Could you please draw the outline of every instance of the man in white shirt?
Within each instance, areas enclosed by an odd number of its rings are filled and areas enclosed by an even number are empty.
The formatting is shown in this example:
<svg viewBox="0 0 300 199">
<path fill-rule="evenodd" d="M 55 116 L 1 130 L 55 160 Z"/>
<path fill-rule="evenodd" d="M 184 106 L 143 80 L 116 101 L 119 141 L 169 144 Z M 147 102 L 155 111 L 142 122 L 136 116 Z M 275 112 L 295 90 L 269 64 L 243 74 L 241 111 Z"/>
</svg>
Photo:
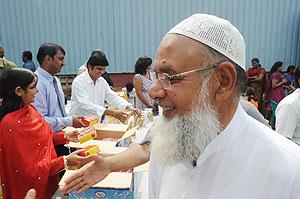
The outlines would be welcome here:
<svg viewBox="0 0 300 199">
<path fill-rule="evenodd" d="M 128 115 L 123 111 L 133 108 L 131 104 L 125 101 L 120 97 L 110 88 L 108 84 L 105 80 L 101 75 L 105 72 L 106 66 L 108 66 L 108 62 L 104 53 L 103 52 L 99 52 L 92 55 L 87 62 L 87 70 L 82 73 L 75 78 L 72 84 L 72 91 L 70 113 L 72 115 L 96 115 L 100 117 L 100 118 L 104 115 L 110 115 L 115 117 L 122 122 L 126 122 Z M 119 108 L 119 110 L 114 110 L 106 108 L 104 103 L 105 101 L 109 104 L 115 107 Z"/>
<path fill-rule="evenodd" d="M 102 75 L 102 76 L 107 82 L 112 89 L 113 89 L 113 83 L 109 76 L 109 74 L 105 71 Z M 87 67 L 85 62 L 84 64 L 79 67 L 77 75 L 79 75 L 83 73 L 83 72 L 87 70 Z M 91 56 L 97 53 L 103 54 L 103 53 L 100 49 L 96 49 L 92 51 Z"/>
<path fill-rule="evenodd" d="M 275 125 L 276 131 L 277 132 L 286 137 L 291 139 L 300 145 L 300 90 L 299 86 L 300 82 L 300 66 L 299 64 L 295 71 L 295 84 L 296 90 L 291 94 L 285 97 L 278 105 L 275 112 L 276 117 L 276 121 Z"/>
<path fill-rule="evenodd" d="M 155 70 L 157 77 L 157 81 L 151 88 L 149 93 L 152 98 L 157 100 L 163 110 L 162 117 L 155 122 L 151 132 L 149 179 L 149 199 L 177 198 L 234 199 L 265 199 L 300 198 L 300 149 L 297 145 L 251 117 L 238 105 L 245 77 L 245 44 L 242 36 L 236 28 L 228 21 L 211 15 L 201 14 L 196 14 L 181 22 L 169 31 L 162 40 L 156 55 Z M 92 180 L 95 184 L 95 179 L 102 180 L 94 168 L 98 167 L 104 173 L 106 165 L 104 159 L 96 156 L 92 172 L 87 173 L 83 169 L 74 176 L 73 181 L 68 180 L 65 190 L 82 192 L 89 187 Z M 141 149 L 141 154 L 148 154 Z M 145 156 L 145 160 L 149 157 Z"/>
<path fill-rule="evenodd" d="M 300 150 L 298 146 L 246 114 L 239 104 L 240 91 L 245 77 L 245 44 L 242 36 L 236 28 L 226 20 L 211 15 L 201 14 L 195 14 L 172 28 L 163 39 L 157 52 L 155 68 L 158 78 L 158 82 L 154 84 L 150 91 L 150 96 L 158 101 L 163 110 L 163 118 L 153 126 L 152 135 L 149 177 L 149 198 L 172 198 L 241 199 L 265 199 L 300 198 Z"/>
</svg>

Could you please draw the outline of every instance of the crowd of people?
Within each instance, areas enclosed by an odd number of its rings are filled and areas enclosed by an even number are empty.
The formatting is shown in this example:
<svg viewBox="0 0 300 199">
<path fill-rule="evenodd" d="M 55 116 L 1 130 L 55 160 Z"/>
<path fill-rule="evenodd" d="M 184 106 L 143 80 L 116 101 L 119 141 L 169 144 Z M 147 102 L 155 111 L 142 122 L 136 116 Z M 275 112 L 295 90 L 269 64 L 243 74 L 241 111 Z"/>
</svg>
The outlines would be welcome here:
<svg viewBox="0 0 300 199">
<path fill-rule="evenodd" d="M 0 173 L 3 198 L 24 198 L 28 190 L 38 198 L 49 198 L 73 191 L 79 193 L 105 178 L 110 172 L 128 169 L 149 161 L 149 198 L 250 198 L 274 198 L 300 198 L 300 130 L 299 86 L 300 82 L 300 67 L 291 66 L 283 74 L 284 64 L 280 61 L 275 62 L 268 74 L 261 65 L 258 58 L 251 59 L 252 66 L 246 71 L 245 56 L 245 42 L 238 29 L 227 20 L 211 15 L 199 13 L 192 15 L 173 27 L 163 38 L 158 48 L 155 60 L 155 78 L 151 73 L 152 58 L 145 56 L 138 58 L 135 64 L 135 75 L 129 91 L 134 89 L 137 97 L 134 104 L 125 101 L 116 93 L 102 76 L 109 65 L 106 55 L 96 48 L 81 69 L 81 73 L 73 80 L 70 113 L 66 114 L 63 90 L 59 80 L 55 75 L 61 71 L 66 53 L 62 46 L 54 43 L 44 43 L 39 47 L 37 55 L 39 66 L 36 70 L 32 61 L 32 55 L 27 50 L 23 52 L 24 68 L 19 68 L 14 65 L 6 65 L 11 62 L 0 57 L 4 64 L 0 81 L 0 160 Z M 63 144 L 69 141 L 77 141 L 77 131 L 61 132 L 66 126 L 85 127 L 81 120 L 84 115 L 96 115 L 102 118 L 108 115 L 113 116 L 124 122 L 128 119 L 127 109 L 139 114 L 140 109 L 150 108 L 155 109 L 157 102 L 162 110 L 143 142 L 119 154 L 103 157 L 99 154 L 87 157 L 78 156 L 80 150 L 71 153 Z M 78 168 L 58 189 L 59 172 L 71 166 Z M 271 127 L 275 127 L 277 132 L 271 129 L 263 116 L 268 104 L 272 107 Z M 105 101 L 119 110 L 112 109 L 105 106 Z"/>
<path fill-rule="evenodd" d="M 253 67 L 249 67 L 246 73 L 248 78 L 247 83 L 248 87 L 244 95 L 248 97 L 248 101 L 255 105 L 265 118 L 269 120 L 271 127 L 275 129 L 276 115 L 275 115 L 277 107 L 281 100 L 296 90 L 295 72 L 296 68 L 293 64 L 287 67 L 286 71 L 284 71 L 284 63 L 281 61 L 276 61 L 268 72 L 262 67 L 258 58 L 253 58 L 251 62 Z"/>
</svg>

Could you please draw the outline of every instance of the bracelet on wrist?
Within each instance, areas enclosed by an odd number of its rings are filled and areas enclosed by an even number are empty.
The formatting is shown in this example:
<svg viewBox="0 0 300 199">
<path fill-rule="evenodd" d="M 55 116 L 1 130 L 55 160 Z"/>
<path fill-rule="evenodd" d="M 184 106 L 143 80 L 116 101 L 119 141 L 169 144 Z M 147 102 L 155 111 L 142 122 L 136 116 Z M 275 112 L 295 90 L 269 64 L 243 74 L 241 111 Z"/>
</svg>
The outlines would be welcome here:
<svg viewBox="0 0 300 199">
<path fill-rule="evenodd" d="M 66 157 L 67 156 L 63 156 L 64 164 L 64 168 L 68 167 L 69 165 L 69 163 Z"/>
</svg>

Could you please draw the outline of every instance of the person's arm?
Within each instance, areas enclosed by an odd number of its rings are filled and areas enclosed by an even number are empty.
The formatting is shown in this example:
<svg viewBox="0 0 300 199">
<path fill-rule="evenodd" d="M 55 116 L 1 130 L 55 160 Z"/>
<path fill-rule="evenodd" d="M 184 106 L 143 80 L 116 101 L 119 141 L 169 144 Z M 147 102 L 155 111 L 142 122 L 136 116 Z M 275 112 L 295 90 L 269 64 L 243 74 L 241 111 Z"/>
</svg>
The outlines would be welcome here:
<svg viewBox="0 0 300 199">
<path fill-rule="evenodd" d="M 43 84 L 38 82 L 37 87 L 39 91 L 35 96 L 35 100 L 33 104 L 37 110 L 45 119 L 55 132 L 59 131 L 66 127 L 67 126 L 72 126 L 72 117 L 49 117 L 49 112 L 47 104 L 47 90 L 46 85 Z"/>
<path fill-rule="evenodd" d="M 98 182 L 102 180 L 111 172 L 123 170 L 127 170 L 147 162 L 150 157 L 149 147 L 147 144 L 143 144 L 128 148 L 127 150 L 121 153 L 103 158 L 103 157 L 99 155 L 94 157 L 95 159 L 91 163 L 84 166 L 80 169 L 68 177 L 60 187 L 61 190 L 65 193 L 69 193 L 76 190 L 76 193 L 80 193 L 87 189 Z"/>
<path fill-rule="evenodd" d="M 106 81 L 102 81 L 103 87 L 105 91 L 105 99 L 109 104 L 115 106 L 113 107 L 118 107 L 121 111 L 125 111 L 127 109 L 131 109 L 132 107 L 132 105 L 125 100 L 119 96 L 118 95 L 116 92 L 111 89 Z"/>
<path fill-rule="evenodd" d="M 256 77 L 252 79 L 252 82 L 262 82 L 264 79 L 265 74 L 265 70 L 263 69 L 258 76 L 254 76 Z"/>
<path fill-rule="evenodd" d="M 297 113 L 298 108 L 297 107 L 293 107 L 293 105 L 289 104 L 280 104 L 280 102 L 276 109 L 275 113 L 276 119 L 275 126 L 276 132 L 277 132 L 282 135 L 291 139 L 292 139 L 293 135 L 295 132 L 296 127 L 299 122 L 300 119 Z"/>
<path fill-rule="evenodd" d="M 72 152 L 71 154 L 65 156 L 61 156 L 51 160 L 50 165 L 49 176 L 55 175 L 59 172 L 65 168 L 76 169 L 81 168 L 81 167 L 89 162 L 90 162 L 95 158 L 92 156 L 82 157 L 78 155 L 79 153 L 84 151 L 83 149 Z"/>
<path fill-rule="evenodd" d="M 78 137 L 78 130 L 76 129 L 74 130 L 63 132 L 61 132 L 53 133 L 53 143 L 56 144 L 65 144 L 69 142 L 70 141 L 75 142 L 79 142 Z"/>
<path fill-rule="evenodd" d="M 137 97 L 148 107 L 152 108 L 156 108 L 148 102 L 143 95 L 142 90 L 142 82 L 141 78 L 137 75 L 135 75 L 133 79 L 133 83 L 136 93 Z"/>
<path fill-rule="evenodd" d="M 272 87 L 273 89 L 281 86 L 287 82 L 284 78 L 282 81 L 281 81 L 277 79 L 273 78 L 272 81 Z"/>
</svg>

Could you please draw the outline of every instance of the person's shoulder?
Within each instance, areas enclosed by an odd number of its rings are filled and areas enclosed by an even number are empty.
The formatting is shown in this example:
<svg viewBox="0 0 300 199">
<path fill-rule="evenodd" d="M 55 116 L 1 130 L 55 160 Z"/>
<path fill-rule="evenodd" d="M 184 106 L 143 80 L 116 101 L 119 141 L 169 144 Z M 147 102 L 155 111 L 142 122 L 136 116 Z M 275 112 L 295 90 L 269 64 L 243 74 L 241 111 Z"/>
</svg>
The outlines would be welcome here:
<svg viewBox="0 0 300 199">
<path fill-rule="evenodd" d="M 73 79 L 73 83 L 76 82 L 77 82 L 81 79 L 83 78 L 83 73 L 82 73 L 78 75 Z"/>
<path fill-rule="evenodd" d="M 135 74 L 133 78 L 134 81 L 142 81 L 142 75 L 138 74 Z"/>
<path fill-rule="evenodd" d="M 279 103 L 278 106 L 283 106 L 281 105 L 290 106 L 295 106 L 296 104 L 300 104 L 300 90 L 297 90 L 292 93 L 283 98 Z"/>
<path fill-rule="evenodd" d="M 13 62 L 9 60 L 4 60 L 6 61 L 6 65 L 9 67 L 18 67 L 16 66 L 18 65 Z"/>
<path fill-rule="evenodd" d="M 141 76 L 140 74 L 139 74 L 135 74 L 133 78 L 139 78 L 140 80 Z"/>
<path fill-rule="evenodd" d="M 100 76 L 97 80 L 98 83 L 103 84 L 107 84 L 109 87 L 109 85 L 105 79 L 101 76 L 101 78 Z"/>
<path fill-rule="evenodd" d="M 257 150 L 261 151 L 262 153 L 267 151 L 270 155 L 271 156 L 275 155 L 280 159 L 284 160 L 285 159 L 290 159 L 290 160 L 295 162 L 300 168 L 300 146 L 276 132 L 270 128 L 258 122 L 255 124 L 250 124 L 251 128 L 248 131 L 250 135 L 255 137 L 256 142 L 255 147 L 257 147 Z"/>
</svg>

